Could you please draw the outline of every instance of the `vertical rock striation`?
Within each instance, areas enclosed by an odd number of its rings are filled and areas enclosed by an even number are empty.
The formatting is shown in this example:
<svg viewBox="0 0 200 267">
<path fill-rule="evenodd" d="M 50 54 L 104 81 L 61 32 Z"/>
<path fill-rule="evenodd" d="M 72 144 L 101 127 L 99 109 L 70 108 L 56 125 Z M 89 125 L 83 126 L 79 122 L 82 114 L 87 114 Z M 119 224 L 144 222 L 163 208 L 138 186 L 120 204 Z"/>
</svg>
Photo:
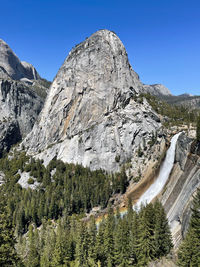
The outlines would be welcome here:
<svg viewBox="0 0 200 267">
<path fill-rule="evenodd" d="M 115 33 L 105 30 L 100 30 L 74 48 L 69 54 L 54 80 L 39 119 L 29 136 L 26 139 L 24 143 L 29 148 L 29 152 L 36 153 L 40 150 L 43 151 L 40 156 L 47 163 L 54 155 L 66 162 L 80 163 L 93 169 L 102 168 L 111 171 L 115 171 L 119 170 L 120 163 L 124 162 L 131 157 L 138 148 L 143 138 L 148 142 L 152 133 L 156 131 L 160 126 L 159 118 L 146 101 L 138 98 L 139 93 L 143 92 L 143 85 L 140 81 L 138 75 L 134 72 L 129 63 L 126 51 L 122 43 Z"/>
<path fill-rule="evenodd" d="M 4 150 L 8 151 L 12 145 L 20 141 L 32 128 L 43 106 L 43 101 L 36 93 L 23 83 L 11 80 L 0 79 L 0 157 Z"/>
<path fill-rule="evenodd" d="M 183 132 L 179 138 L 177 143 L 175 159 L 175 164 L 169 179 L 160 197 L 163 204 L 165 208 L 169 222 L 171 226 L 175 247 L 177 247 L 185 234 L 188 227 L 190 216 L 190 210 L 192 197 L 196 190 L 200 185 L 200 158 L 196 153 L 191 153 L 191 148 L 190 150 L 192 140 L 187 137 Z"/>
</svg>

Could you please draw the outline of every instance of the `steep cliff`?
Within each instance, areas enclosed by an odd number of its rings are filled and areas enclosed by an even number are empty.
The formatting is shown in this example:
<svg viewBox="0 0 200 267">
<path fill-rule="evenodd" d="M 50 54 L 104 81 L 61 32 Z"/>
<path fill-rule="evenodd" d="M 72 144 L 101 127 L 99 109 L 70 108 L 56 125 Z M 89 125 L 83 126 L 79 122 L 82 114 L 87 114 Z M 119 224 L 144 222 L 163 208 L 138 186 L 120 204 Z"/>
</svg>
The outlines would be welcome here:
<svg viewBox="0 0 200 267">
<path fill-rule="evenodd" d="M 4 150 L 7 151 L 9 150 L 11 146 L 19 141 L 32 129 L 33 125 L 39 114 L 43 106 L 43 99 L 40 97 L 29 87 L 23 83 L 11 80 L 0 79 L 0 155 Z"/>
<path fill-rule="evenodd" d="M 138 148 L 144 136 L 147 142 L 152 139 L 152 132 L 156 132 L 161 125 L 159 118 L 146 101 L 138 98 L 139 93 L 144 91 L 143 86 L 139 79 L 138 75 L 134 72 L 129 63 L 126 51 L 122 43 L 115 33 L 105 30 L 100 30 L 80 44 L 75 47 L 69 54 L 53 82 L 44 107 L 38 121 L 24 143 L 29 149 L 29 153 L 36 153 L 42 151 L 39 157 L 43 158 L 45 163 L 56 155 L 60 159 L 66 162 L 80 163 L 93 169 L 97 169 L 101 168 L 111 171 L 116 171 L 120 169 L 120 164 L 128 160 Z"/>
<path fill-rule="evenodd" d="M 175 247 L 177 247 L 185 234 L 188 227 L 190 216 L 191 209 L 190 211 L 192 197 L 196 190 L 200 185 L 200 157 L 195 153 L 191 149 L 191 144 L 192 140 L 187 137 L 183 132 L 179 138 L 177 144 L 175 159 L 175 163 L 171 174 L 167 183 L 160 196 L 162 202 L 165 208 L 167 215 L 171 228 L 174 241 Z"/>
<path fill-rule="evenodd" d="M 48 82 L 40 77 L 34 67 L 30 64 L 25 62 L 21 62 L 11 49 L 4 41 L 0 39 L 0 158 L 2 155 L 3 151 L 8 151 L 12 145 L 20 141 L 32 128 L 42 108 L 48 89 Z"/>
</svg>

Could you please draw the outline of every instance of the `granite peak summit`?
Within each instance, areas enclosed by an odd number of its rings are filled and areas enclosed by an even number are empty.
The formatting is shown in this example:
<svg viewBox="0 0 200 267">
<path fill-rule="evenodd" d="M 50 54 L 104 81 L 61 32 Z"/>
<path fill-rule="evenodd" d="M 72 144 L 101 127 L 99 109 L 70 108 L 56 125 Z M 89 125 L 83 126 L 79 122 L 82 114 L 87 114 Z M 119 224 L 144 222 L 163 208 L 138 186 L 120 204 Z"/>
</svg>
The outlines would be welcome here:
<svg viewBox="0 0 200 267">
<path fill-rule="evenodd" d="M 29 153 L 36 153 L 43 151 L 39 156 L 47 162 L 56 155 L 59 158 L 66 162 L 80 163 L 93 169 L 103 168 L 109 171 L 118 171 L 121 163 L 127 160 L 138 148 L 144 135 L 146 136 L 147 140 L 151 138 L 152 132 L 155 132 L 160 126 L 159 118 L 146 101 L 140 103 L 134 100 L 140 93 L 144 92 L 143 84 L 141 83 L 137 74 L 132 68 L 129 62 L 127 54 L 123 44 L 116 34 L 107 30 L 100 30 L 95 33 L 71 50 L 57 74 L 52 84 L 43 109 L 32 131 L 27 137 L 23 143 L 29 148 Z M 120 162 L 115 161 L 118 154 L 120 157 Z"/>
</svg>

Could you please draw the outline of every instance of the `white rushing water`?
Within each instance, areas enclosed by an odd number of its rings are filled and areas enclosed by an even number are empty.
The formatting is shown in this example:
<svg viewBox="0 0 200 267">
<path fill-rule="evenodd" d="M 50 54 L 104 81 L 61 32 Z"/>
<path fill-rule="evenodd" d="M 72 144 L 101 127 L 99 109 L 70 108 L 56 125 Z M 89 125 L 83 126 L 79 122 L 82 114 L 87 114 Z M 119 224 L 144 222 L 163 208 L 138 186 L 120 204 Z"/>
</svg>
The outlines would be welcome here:
<svg viewBox="0 0 200 267">
<path fill-rule="evenodd" d="M 142 205 L 140 204 L 144 204 L 144 205 L 149 203 L 160 193 L 168 179 L 169 176 L 174 164 L 174 160 L 176 147 L 176 143 L 178 138 L 181 133 L 177 133 L 179 134 L 174 135 L 172 139 L 171 138 L 171 143 L 169 148 L 167 151 L 165 159 L 161 167 L 158 177 L 157 177 L 155 182 L 150 186 L 140 198 L 137 203 L 136 205 L 138 208 Z"/>
</svg>

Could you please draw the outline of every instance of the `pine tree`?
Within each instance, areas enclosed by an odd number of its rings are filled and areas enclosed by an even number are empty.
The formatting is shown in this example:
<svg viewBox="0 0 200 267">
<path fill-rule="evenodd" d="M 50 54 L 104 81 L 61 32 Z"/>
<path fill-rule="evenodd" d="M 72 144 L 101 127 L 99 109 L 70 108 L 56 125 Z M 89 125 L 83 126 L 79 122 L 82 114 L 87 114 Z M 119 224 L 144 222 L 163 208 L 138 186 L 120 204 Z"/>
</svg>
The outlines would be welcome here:
<svg viewBox="0 0 200 267">
<path fill-rule="evenodd" d="M 25 230 L 26 221 L 25 218 L 25 213 L 23 207 L 21 207 L 17 210 L 16 211 L 16 230 L 18 234 L 23 234 Z"/>
<path fill-rule="evenodd" d="M 37 248 L 39 247 L 37 246 L 39 241 L 36 239 L 36 235 L 34 233 L 33 229 L 33 225 L 30 225 L 29 228 L 28 236 L 29 248 L 27 257 L 26 261 L 26 265 L 32 267 L 39 267 L 40 265 L 40 256 Z"/>
<path fill-rule="evenodd" d="M 147 264 L 150 260 L 154 258 L 155 252 L 155 248 L 154 243 L 153 241 L 154 237 L 155 217 L 153 206 L 151 203 L 145 207 L 142 208 L 139 215 L 139 251 L 138 258 L 139 266 L 142 266 Z"/>
<path fill-rule="evenodd" d="M 139 217 L 137 212 L 135 211 L 133 211 L 133 215 L 132 220 L 130 231 L 130 239 L 129 243 L 130 251 L 130 263 L 133 265 L 137 265 L 138 261 L 139 251 Z"/>
<path fill-rule="evenodd" d="M 161 203 L 157 200 L 154 205 L 155 215 L 155 231 L 154 235 L 155 249 L 155 255 L 153 255 L 157 258 L 159 258 L 168 254 L 173 246 L 171 234 L 168 222 L 164 209 Z"/>
<path fill-rule="evenodd" d="M 103 219 L 103 220 L 100 224 L 98 228 L 98 230 L 96 238 L 95 252 L 95 256 L 97 261 L 98 262 L 102 264 L 102 266 L 104 266 L 106 259 L 104 249 L 104 234 L 106 225 L 105 223 L 105 219 Z"/>
<path fill-rule="evenodd" d="M 133 209 L 133 205 L 130 197 L 128 200 L 128 205 L 127 218 L 130 229 L 132 225 L 133 216 L 134 212 Z"/>
<path fill-rule="evenodd" d="M 76 260 L 78 264 L 78 266 L 84 267 L 88 266 L 88 242 L 89 238 L 86 223 L 82 221 L 78 224 L 78 225 L 76 250 Z"/>
<path fill-rule="evenodd" d="M 200 116 L 198 116 L 197 120 L 197 124 L 196 137 L 197 141 L 200 142 Z"/>
<path fill-rule="evenodd" d="M 130 261 L 130 249 L 129 245 L 130 235 L 129 226 L 127 220 L 127 218 L 122 218 L 118 223 L 117 227 L 116 227 L 114 232 L 115 242 L 115 266 L 125 267 L 129 265 Z"/>
<path fill-rule="evenodd" d="M 119 184 L 120 188 L 120 191 L 123 195 L 125 193 L 128 182 L 127 181 L 127 176 L 125 171 L 125 167 L 123 167 L 121 172 L 120 175 L 120 186 Z"/>
<path fill-rule="evenodd" d="M 200 266 L 200 189 L 198 189 L 196 195 L 193 200 L 192 211 L 192 213 L 189 228 L 185 238 L 182 243 L 179 249 L 178 256 L 178 265 L 182 267 L 192 266 L 196 267 Z"/>
<path fill-rule="evenodd" d="M 14 233 L 14 229 L 11 222 L 10 218 L 9 218 L 7 209 L 5 206 L 5 201 L 2 199 L 0 203 L 0 266 L 15 266 L 19 263 L 19 259 L 16 252 L 15 247 L 14 247 L 16 242 L 15 240 Z"/>
<path fill-rule="evenodd" d="M 88 253 L 89 259 L 95 261 L 96 259 L 95 247 L 96 241 L 97 229 L 95 219 L 93 216 L 90 220 L 88 232 L 89 234 L 89 246 Z"/>
<path fill-rule="evenodd" d="M 56 238 L 55 233 L 53 228 L 47 227 L 46 229 L 42 229 L 42 239 L 44 240 L 43 242 L 44 244 L 42 250 L 40 254 L 41 254 L 40 265 L 42 267 L 50 267 L 51 265 L 54 249 L 55 244 L 56 240 Z M 43 222 L 43 226 L 44 228 L 44 224 Z"/>
<path fill-rule="evenodd" d="M 57 229 L 56 240 L 54 250 L 52 256 L 52 264 L 51 262 L 52 267 L 58 267 L 63 265 L 64 263 L 65 249 L 64 242 L 63 238 L 64 230 L 61 225 L 61 223 L 59 220 Z"/>
<path fill-rule="evenodd" d="M 117 221 L 116 226 L 114 232 L 114 261 L 116 266 L 120 266 L 119 265 L 121 262 L 121 245 L 122 229 L 122 219 L 120 216 Z"/>
<path fill-rule="evenodd" d="M 200 266 L 200 238 L 196 236 L 196 235 L 193 229 L 191 228 L 190 228 L 186 236 L 179 249 L 178 254 L 178 266 L 185 267 L 191 266 L 198 267 Z"/>
<path fill-rule="evenodd" d="M 114 209 L 110 208 L 109 207 L 108 216 L 106 220 L 104 235 L 104 249 L 107 265 L 108 266 L 112 266 L 114 259 L 114 243 L 113 230 L 115 226 L 115 219 L 114 215 L 113 210 Z"/>
<path fill-rule="evenodd" d="M 72 261 L 73 263 L 74 257 L 75 259 L 75 246 L 74 241 L 72 235 L 70 231 L 70 229 L 66 228 L 65 228 L 62 235 L 63 241 L 64 258 L 64 265 L 68 266 Z"/>
</svg>

